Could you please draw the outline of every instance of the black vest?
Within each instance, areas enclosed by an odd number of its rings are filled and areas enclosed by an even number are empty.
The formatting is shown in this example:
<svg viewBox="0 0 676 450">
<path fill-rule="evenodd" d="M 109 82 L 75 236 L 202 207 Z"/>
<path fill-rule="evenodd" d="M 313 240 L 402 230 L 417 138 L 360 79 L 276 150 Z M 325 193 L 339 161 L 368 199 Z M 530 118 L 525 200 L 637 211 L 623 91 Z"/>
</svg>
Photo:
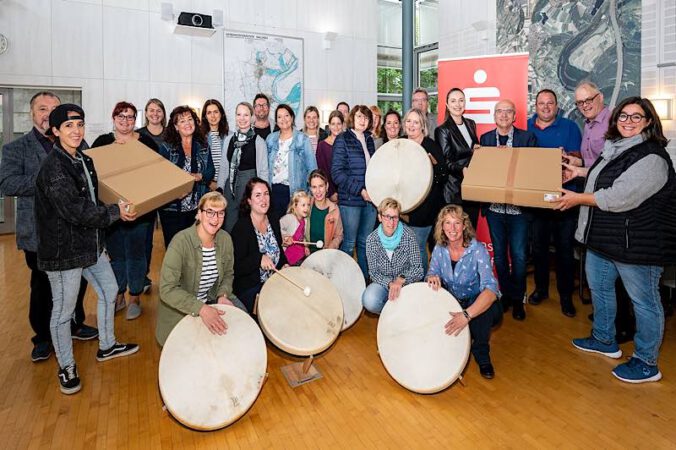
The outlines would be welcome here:
<svg viewBox="0 0 676 450">
<path fill-rule="evenodd" d="M 664 148 L 653 142 L 644 142 L 627 150 L 604 167 L 597 178 L 594 191 L 610 187 L 616 179 L 632 165 L 644 157 L 652 154 L 660 156 L 668 162 L 668 179 L 666 184 L 656 193 L 634 209 L 623 212 L 613 212 L 603 211 L 598 208 L 592 208 L 587 231 L 587 244 L 589 248 L 613 260 L 624 263 L 661 266 L 676 263 L 676 177 L 671 159 Z M 590 170 L 598 164 L 597 160 Z"/>
</svg>

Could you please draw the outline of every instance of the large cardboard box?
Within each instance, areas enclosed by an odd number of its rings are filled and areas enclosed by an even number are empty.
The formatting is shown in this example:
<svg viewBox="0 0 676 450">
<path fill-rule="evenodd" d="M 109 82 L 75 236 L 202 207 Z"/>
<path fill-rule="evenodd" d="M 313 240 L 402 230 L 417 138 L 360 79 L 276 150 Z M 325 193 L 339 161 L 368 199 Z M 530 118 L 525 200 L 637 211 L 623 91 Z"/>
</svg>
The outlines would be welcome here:
<svg viewBox="0 0 676 450">
<path fill-rule="evenodd" d="M 561 197 L 562 175 L 561 150 L 554 148 L 532 148 L 528 147 L 514 148 L 481 147 L 475 151 L 462 183 L 462 197 L 466 200 L 501 203 L 542 208 L 554 208 L 552 200 Z"/>
<path fill-rule="evenodd" d="M 138 215 L 142 215 L 160 207 L 171 201 L 181 197 L 192 191 L 194 181 L 193 177 L 138 141 L 134 141 L 124 144 L 113 144 L 86 150 L 85 153 L 93 159 L 99 180 L 99 200 L 105 203 L 117 203 L 121 200 L 131 202 Z"/>
</svg>

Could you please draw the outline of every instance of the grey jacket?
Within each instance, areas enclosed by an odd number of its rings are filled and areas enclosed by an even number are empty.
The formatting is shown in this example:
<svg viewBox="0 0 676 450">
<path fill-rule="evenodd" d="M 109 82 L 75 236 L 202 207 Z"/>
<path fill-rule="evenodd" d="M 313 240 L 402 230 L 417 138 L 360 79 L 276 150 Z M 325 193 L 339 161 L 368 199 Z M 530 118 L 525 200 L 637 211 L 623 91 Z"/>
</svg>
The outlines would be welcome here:
<svg viewBox="0 0 676 450">
<path fill-rule="evenodd" d="M 16 236 L 17 246 L 20 250 L 37 252 L 37 237 L 35 227 L 34 210 L 35 181 L 42 161 L 46 158 L 47 154 L 32 130 L 5 146 L 2 151 L 2 160 L 0 164 L 0 192 L 7 196 L 17 196 Z"/>
</svg>

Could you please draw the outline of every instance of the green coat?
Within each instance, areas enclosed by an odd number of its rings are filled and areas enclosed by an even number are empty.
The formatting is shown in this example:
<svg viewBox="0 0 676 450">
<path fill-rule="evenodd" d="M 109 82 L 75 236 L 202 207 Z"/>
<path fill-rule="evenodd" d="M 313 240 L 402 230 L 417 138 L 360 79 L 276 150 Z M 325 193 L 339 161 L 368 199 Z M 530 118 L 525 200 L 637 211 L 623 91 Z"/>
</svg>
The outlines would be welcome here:
<svg viewBox="0 0 676 450">
<path fill-rule="evenodd" d="M 196 298 L 202 270 L 202 244 L 197 232 L 197 226 L 193 226 L 176 234 L 172 240 L 166 252 L 161 269 L 160 280 L 160 301 L 158 309 L 156 332 L 156 338 L 159 344 L 163 346 L 170 332 L 183 317 L 188 314 L 196 317 L 204 303 Z M 218 278 L 216 282 L 208 292 L 208 301 L 214 301 L 223 294 L 232 299 L 232 286 L 234 275 L 233 265 L 234 261 L 232 240 L 229 234 L 223 230 L 219 230 L 215 238 L 216 259 L 218 274 Z"/>
</svg>

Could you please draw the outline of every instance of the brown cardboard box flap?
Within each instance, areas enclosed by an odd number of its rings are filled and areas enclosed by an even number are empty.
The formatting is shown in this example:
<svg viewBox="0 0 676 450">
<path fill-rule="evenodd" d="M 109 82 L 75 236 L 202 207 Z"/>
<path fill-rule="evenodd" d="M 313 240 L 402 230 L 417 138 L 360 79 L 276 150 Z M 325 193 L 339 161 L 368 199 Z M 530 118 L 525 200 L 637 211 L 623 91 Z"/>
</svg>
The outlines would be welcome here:
<svg viewBox="0 0 676 450">
<path fill-rule="evenodd" d="M 86 150 L 85 153 L 93 159 L 99 180 L 99 200 L 105 203 L 116 203 L 121 200 L 130 202 L 134 205 L 133 210 L 141 215 L 158 208 L 191 192 L 194 181 L 193 177 L 138 141 L 135 140 L 124 144 L 113 144 Z"/>
<path fill-rule="evenodd" d="M 554 148 L 533 148 L 529 147 L 513 148 L 482 147 L 475 151 L 462 184 L 462 197 L 466 200 L 514 204 L 514 205 L 547 208 L 553 208 L 554 204 L 549 200 L 560 197 L 562 176 L 561 169 L 561 150 Z"/>
</svg>

